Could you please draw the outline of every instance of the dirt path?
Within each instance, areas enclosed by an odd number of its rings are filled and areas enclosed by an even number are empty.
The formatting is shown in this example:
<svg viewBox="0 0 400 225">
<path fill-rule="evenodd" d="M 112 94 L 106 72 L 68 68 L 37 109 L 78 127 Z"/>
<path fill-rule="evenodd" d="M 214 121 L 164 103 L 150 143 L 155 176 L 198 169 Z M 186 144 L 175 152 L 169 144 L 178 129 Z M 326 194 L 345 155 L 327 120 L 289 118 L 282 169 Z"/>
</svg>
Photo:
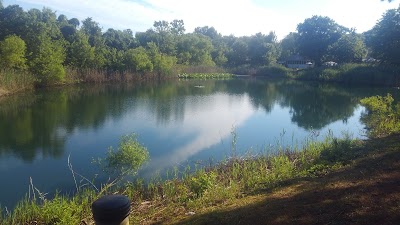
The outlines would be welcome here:
<svg viewBox="0 0 400 225">
<path fill-rule="evenodd" d="M 269 193 L 264 192 L 254 196 L 249 196 L 212 209 L 206 209 L 191 216 L 186 216 L 178 221 L 164 222 L 174 224 L 290 224 L 400 224 L 400 134 L 388 138 L 372 141 L 366 146 L 367 154 L 354 162 L 351 166 L 340 170 L 323 177 L 303 179 L 292 181 L 291 184 Z"/>
</svg>

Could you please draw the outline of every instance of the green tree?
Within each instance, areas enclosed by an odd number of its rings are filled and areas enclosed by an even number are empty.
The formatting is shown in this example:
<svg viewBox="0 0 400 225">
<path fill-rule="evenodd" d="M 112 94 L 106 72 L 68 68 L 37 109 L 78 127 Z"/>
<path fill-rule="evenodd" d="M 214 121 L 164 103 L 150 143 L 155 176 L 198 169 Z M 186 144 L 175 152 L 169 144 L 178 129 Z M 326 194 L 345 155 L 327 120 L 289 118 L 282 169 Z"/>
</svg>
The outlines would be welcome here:
<svg viewBox="0 0 400 225">
<path fill-rule="evenodd" d="M 298 53 L 297 44 L 298 33 L 290 32 L 286 37 L 282 39 L 279 45 L 280 49 L 280 58 L 284 60 L 285 59 L 289 57 Z"/>
<path fill-rule="evenodd" d="M 130 49 L 125 52 L 124 63 L 127 69 L 132 70 L 138 72 L 148 72 L 153 70 L 153 65 L 151 61 L 149 56 L 148 56 L 146 51 L 143 47 L 139 47 L 134 49 Z"/>
<path fill-rule="evenodd" d="M 40 80 L 41 84 L 46 85 L 54 83 L 62 82 L 65 75 L 65 71 L 63 65 L 65 58 L 65 53 L 62 41 L 52 41 L 50 37 L 44 34 L 37 37 L 36 49 L 29 64 L 31 72 Z"/>
<path fill-rule="evenodd" d="M 220 35 L 214 27 L 203 26 L 205 27 L 196 27 L 194 31 L 194 33 L 199 34 L 201 34 L 209 37 L 213 40 L 221 37 L 221 33 Z"/>
<path fill-rule="evenodd" d="M 99 46 L 104 44 L 104 41 L 102 37 L 102 33 L 101 28 L 97 22 L 93 21 L 93 19 L 89 17 L 82 21 L 82 25 L 81 29 L 89 38 L 89 42 L 91 46 Z"/>
<path fill-rule="evenodd" d="M 153 25 L 156 35 L 154 35 L 155 39 L 154 43 L 156 43 L 161 52 L 165 54 L 171 55 L 175 55 L 176 53 L 176 41 L 172 32 L 172 27 L 170 26 L 171 24 L 166 21 L 155 21 Z M 177 21 L 175 25 L 179 25 Z"/>
<path fill-rule="evenodd" d="M 373 29 L 366 34 L 367 38 L 367 44 L 373 51 L 372 55 L 378 59 L 380 59 L 385 62 L 400 65 L 400 43 L 399 39 L 400 35 L 400 7 L 395 9 L 388 10 L 373 28 Z"/>
<path fill-rule="evenodd" d="M 229 64 L 233 65 L 234 66 L 244 65 L 244 64 L 248 63 L 248 44 L 242 39 L 237 39 L 233 44 L 231 47 L 231 50 L 229 54 L 228 55 Z"/>
<path fill-rule="evenodd" d="M 112 48 L 116 48 L 118 50 L 126 50 L 129 48 L 135 48 L 137 45 L 132 32 L 130 29 L 124 30 L 123 31 L 117 30 L 110 28 L 103 35 L 103 37 L 105 41 L 105 45 Z"/>
<path fill-rule="evenodd" d="M 363 58 L 367 55 L 367 49 L 363 40 L 360 36 L 355 33 L 350 33 L 352 34 L 347 34 L 342 36 L 339 40 L 329 47 L 328 52 L 328 57 L 335 61 L 335 62 L 342 63 L 357 62 L 361 62 Z"/>
<path fill-rule="evenodd" d="M 77 18 L 73 18 L 69 20 L 68 21 L 69 24 L 75 26 L 73 27 L 78 28 L 80 24 L 79 20 Z"/>
<path fill-rule="evenodd" d="M 91 47 L 88 40 L 89 40 L 87 35 L 86 35 L 82 32 L 77 32 L 73 37 L 73 42 L 68 46 L 67 51 L 66 64 L 77 68 L 91 68 L 95 67 L 95 56 L 94 47 Z"/>
<path fill-rule="evenodd" d="M 152 63 L 154 67 L 154 71 L 156 71 L 157 72 L 159 76 L 164 75 L 170 75 L 172 72 L 172 70 L 175 65 L 177 61 L 176 57 L 172 56 L 165 55 L 160 53 L 158 48 L 156 44 L 152 42 L 149 42 L 147 46 L 147 53 L 150 58 Z"/>
<path fill-rule="evenodd" d="M 135 175 L 140 168 L 149 158 L 149 153 L 146 147 L 145 147 L 138 142 L 136 137 L 133 133 L 133 135 L 124 136 L 122 137 L 117 150 L 114 150 L 111 146 L 109 149 L 105 158 L 103 159 L 99 159 L 98 162 L 102 167 L 104 171 L 117 178 L 117 179 L 121 179 L 125 176 L 130 175 Z"/>
<path fill-rule="evenodd" d="M 272 32 L 268 35 L 265 35 L 261 33 L 258 33 L 246 39 L 246 40 L 248 47 L 248 57 L 250 64 L 255 65 L 261 65 L 268 64 L 274 61 L 277 57 L 277 49 L 275 46 L 276 39 L 276 35 Z"/>
<path fill-rule="evenodd" d="M 201 65 L 214 66 L 215 64 L 212 59 L 211 54 L 213 50 L 213 46 L 209 38 L 203 35 L 193 34 L 186 34 L 181 37 L 177 44 L 178 62 L 182 64 L 191 65 Z"/>
<path fill-rule="evenodd" d="M 21 38 L 25 40 L 26 34 L 27 33 L 28 21 L 29 21 L 27 13 L 25 13 L 21 7 L 17 5 L 10 5 L 0 10 L 0 40 L 2 40 L 6 37 L 14 34 L 21 37 Z"/>
<path fill-rule="evenodd" d="M 316 16 L 311 17 L 313 18 L 308 18 L 302 23 L 298 24 L 297 28 L 298 34 L 297 42 L 299 53 L 306 57 L 308 57 L 313 60 L 318 64 L 321 64 L 324 60 L 323 56 L 327 55 L 328 47 L 334 43 L 342 37 L 342 35 L 349 31 L 348 29 L 344 27 L 339 25 L 333 20 L 328 17 Z"/>
<path fill-rule="evenodd" d="M 0 68 L 6 68 L 13 69 L 22 70 L 27 68 L 25 55 L 26 53 L 26 45 L 24 41 L 19 37 L 15 35 L 10 36 L 6 37 L 6 39 L 0 42 Z"/>
</svg>

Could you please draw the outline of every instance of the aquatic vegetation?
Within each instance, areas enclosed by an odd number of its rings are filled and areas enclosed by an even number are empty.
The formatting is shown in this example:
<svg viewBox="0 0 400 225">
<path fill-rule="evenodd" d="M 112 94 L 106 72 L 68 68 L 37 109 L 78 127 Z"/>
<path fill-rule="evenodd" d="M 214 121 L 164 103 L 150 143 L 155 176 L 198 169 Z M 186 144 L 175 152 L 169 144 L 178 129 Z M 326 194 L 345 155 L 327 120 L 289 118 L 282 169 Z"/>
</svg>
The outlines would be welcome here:
<svg viewBox="0 0 400 225">
<path fill-rule="evenodd" d="M 231 78 L 235 75 L 228 73 L 180 73 L 182 74 L 178 74 L 178 78 L 191 79 L 220 79 Z"/>
</svg>

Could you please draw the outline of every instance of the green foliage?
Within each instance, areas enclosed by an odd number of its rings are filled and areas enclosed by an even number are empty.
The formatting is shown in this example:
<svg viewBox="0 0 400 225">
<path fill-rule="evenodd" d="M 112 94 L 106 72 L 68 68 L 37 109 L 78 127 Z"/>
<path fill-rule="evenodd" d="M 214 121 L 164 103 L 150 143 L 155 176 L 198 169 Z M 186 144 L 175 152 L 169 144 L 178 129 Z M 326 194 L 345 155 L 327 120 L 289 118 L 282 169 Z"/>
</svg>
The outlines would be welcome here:
<svg viewBox="0 0 400 225">
<path fill-rule="evenodd" d="M 146 50 L 142 47 L 140 47 L 133 49 L 129 49 L 129 50 L 125 52 L 124 61 L 126 68 L 137 72 L 144 72 L 153 71 L 153 65 L 150 58 L 147 54 Z"/>
<path fill-rule="evenodd" d="M 298 49 L 297 42 L 298 34 L 294 32 L 290 32 L 285 38 L 283 38 L 279 44 L 280 50 L 280 58 L 284 60 L 285 59 L 289 57 L 298 53 L 297 47 Z"/>
<path fill-rule="evenodd" d="M 380 59 L 385 62 L 398 65 L 400 64 L 400 44 L 399 40 L 400 32 L 400 5 L 399 8 L 395 9 L 388 10 L 373 28 L 373 29 L 366 33 L 368 46 L 373 49 L 372 55 L 378 59 Z"/>
<path fill-rule="evenodd" d="M 348 84 L 366 84 L 370 85 L 391 86 L 396 86 L 400 85 L 399 80 L 397 75 L 400 71 L 399 67 L 391 66 L 376 65 L 366 64 L 360 64 L 349 63 L 345 64 L 342 64 L 336 67 L 320 67 L 299 71 L 291 75 L 293 78 L 303 80 L 314 80 L 326 82 L 327 81 L 343 83 Z"/>
<path fill-rule="evenodd" d="M 362 40 L 360 36 L 354 33 L 346 34 L 342 36 L 339 40 L 330 46 L 329 45 L 328 52 L 326 58 L 335 62 L 340 63 L 361 62 L 363 58 L 365 58 L 367 54 L 367 50 L 363 40 Z"/>
<path fill-rule="evenodd" d="M 198 171 L 197 174 L 189 178 L 189 187 L 192 192 L 195 193 L 196 196 L 199 197 L 208 189 L 213 187 L 217 182 L 216 177 L 217 179 L 217 175 L 213 172 L 206 173 L 203 171 Z"/>
<path fill-rule="evenodd" d="M 287 77 L 291 74 L 292 70 L 282 65 L 277 64 L 273 64 L 268 66 L 259 68 L 257 72 L 256 73 L 257 76 L 266 76 L 276 78 L 280 77 L 281 78 Z"/>
<path fill-rule="evenodd" d="M 394 98 L 389 94 L 386 96 L 374 96 L 367 98 L 361 99 L 360 103 L 367 108 L 367 113 L 362 116 L 362 120 L 366 125 L 369 130 L 369 134 L 372 136 L 384 136 L 400 132 L 400 103 L 394 104 Z"/>
<path fill-rule="evenodd" d="M 147 48 L 147 53 L 150 58 L 152 63 L 154 67 L 154 71 L 158 72 L 160 74 L 167 75 L 171 75 L 174 67 L 175 66 L 177 61 L 176 57 L 172 56 L 164 55 L 160 53 L 158 48 L 154 42 L 151 42 L 147 44 L 148 50 Z"/>
<path fill-rule="evenodd" d="M 214 66 L 215 64 L 212 59 L 211 53 L 213 48 L 211 41 L 206 37 L 202 35 L 192 34 L 183 35 L 179 40 L 177 44 L 177 53 L 178 63 L 186 65 L 201 65 Z"/>
<path fill-rule="evenodd" d="M 68 55 L 67 53 L 66 63 L 71 66 L 73 67 L 80 68 L 91 68 L 95 67 L 95 48 L 90 46 L 88 36 L 86 35 L 82 32 L 78 32 L 74 35 L 73 40 L 73 42 L 68 46 L 67 51 Z"/>
<path fill-rule="evenodd" d="M 30 69 L 40 82 L 40 83 L 45 85 L 57 83 L 64 81 L 65 71 L 63 65 L 65 57 L 64 49 L 62 43 L 58 41 L 53 41 L 47 36 L 39 36 L 36 48 L 32 55 L 32 59 L 30 62 Z"/>
<path fill-rule="evenodd" d="M 111 146 L 108 151 L 107 155 L 104 159 L 100 159 L 99 161 L 104 170 L 110 174 L 115 176 L 120 177 L 127 175 L 135 175 L 140 167 L 149 159 L 149 153 L 147 149 L 138 142 L 135 134 L 133 134 L 122 137 L 117 150 L 114 150 Z"/>
<path fill-rule="evenodd" d="M 343 34 L 349 30 L 344 27 L 339 25 L 333 20 L 328 17 L 316 16 L 311 17 L 313 18 L 308 18 L 302 23 L 297 26 L 298 35 L 297 42 L 298 50 L 300 54 L 313 60 L 319 65 L 323 62 L 323 57 L 327 54 L 329 46 L 333 44 L 342 37 Z"/>
<path fill-rule="evenodd" d="M 25 55 L 26 53 L 26 45 L 24 41 L 19 37 L 14 35 L 6 37 L 3 41 L 0 42 L 0 67 L 4 69 L 10 69 L 23 70 L 27 68 Z"/>
</svg>

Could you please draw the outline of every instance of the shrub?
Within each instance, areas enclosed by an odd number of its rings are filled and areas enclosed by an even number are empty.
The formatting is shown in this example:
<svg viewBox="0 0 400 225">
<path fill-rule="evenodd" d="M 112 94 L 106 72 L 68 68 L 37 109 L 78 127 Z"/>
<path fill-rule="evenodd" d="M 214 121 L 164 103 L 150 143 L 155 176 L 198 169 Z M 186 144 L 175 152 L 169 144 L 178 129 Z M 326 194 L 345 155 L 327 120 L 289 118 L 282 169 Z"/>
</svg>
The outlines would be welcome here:
<svg viewBox="0 0 400 225">
<path fill-rule="evenodd" d="M 367 112 L 363 114 L 361 119 L 366 125 L 369 131 L 369 135 L 374 136 L 384 136 L 400 132 L 400 103 L 394 104 L 394 98 L 389 94 L 384 97 L 380 96 L 376 96 L 365 98 L 360 101 L 362 105 L 366 107 Z"/>
</svg>

